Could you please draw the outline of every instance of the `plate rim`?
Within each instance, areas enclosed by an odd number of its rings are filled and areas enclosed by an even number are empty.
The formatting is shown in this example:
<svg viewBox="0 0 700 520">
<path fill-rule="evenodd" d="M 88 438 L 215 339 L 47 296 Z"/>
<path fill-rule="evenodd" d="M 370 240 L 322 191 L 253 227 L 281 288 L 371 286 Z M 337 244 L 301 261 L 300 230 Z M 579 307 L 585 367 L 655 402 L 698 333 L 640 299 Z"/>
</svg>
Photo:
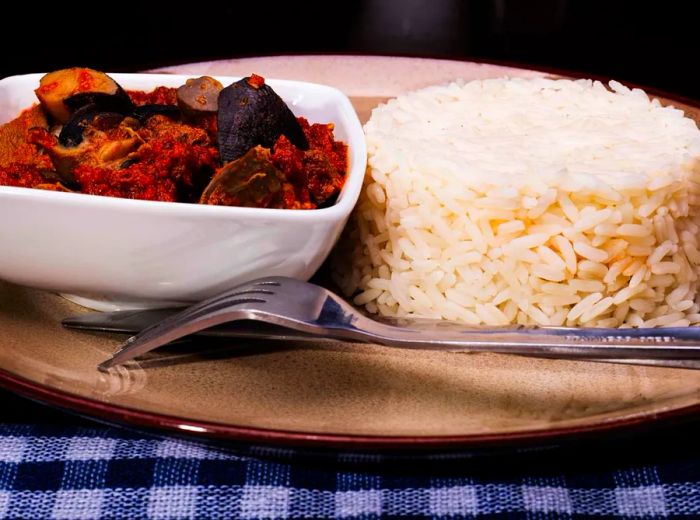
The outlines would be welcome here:
<svg viewBox="0 0 700 520">
<path fill-rule="evenodd" d="M 138 71 L 139 73 L 162 74 L 185 74 L 181 72 L 171 72 L 176 68 L 206 64 L 214 64 L 232 61 L 251 61 L 263 59 L 304 58 L 312 59 L 327 60 L 347 58 L 398 59 L 488 65 L 529 71 L 558 76 L 564 79 L 590 79 L 606 83 L 614 79 L 628 87 L 643 89 L 648 95 L 661 97 L 700 109 L 700 98 L 695 98 L 641 83 L 618 79 L 603 73 L 587 72 L 581 69 L 560 67 L 522 61 L 491 59 L 467 56 L 463 60 L 453 56 L 436 54 L 425 55 L 368 53 L 359 54 L 354 52 L 331 52 L 327 53 L 311 52 L 306 54 L 298 53 L 278 53 L 249 56 L 233 56 L 226 58 L 198 61 L 170 63 L 144 70 Z"/>
<path fill-rule="evenodd" d="M 408 435 L 404 436 L 321 433 L 262 428 L 195 420 L 176 416 L 145 411 L 92 399 L 49 387 L 9 372 L 0 366 L 0 387 L 23 397 L 95 420 L 101 420 L 123 426 L 158 430 L 202 440 L 237 441 L 287 447 L 384 451 L 433 451 L 437 449 L 451 450 L 533 444 L 593 437 L 600 434 L 628 432 L 635 429 L 654 426 L 685 418 L 700 412 L 700 397 L 693 404 L 615 418 L 598 420 L 585 424 L 543 429 L 526 429 L 509 432 L 454 435 Z M 514 69 L 527 70 L 571 78 L 588 78 L 605 82 L 611 80 L 608 76 L 580 71 L 518 62 L 472 59 L 448 59 L 439 57 L 334 53 L 322 55 L 289 54 L 228 58 L 246 60 L 294 56 L 325 59 L 348 57 L 399 58 L 496 65 Z M 655 88 L 624 81 L 625 85 L 632 88 L 642 88 L 647 94 L 700 110 L 700 100 Z M 193 62 L 167 66 L 185 66 L 198 64 Z"/>
<path fill-rule="evenodd" d="M 0 387 L 26 398 L 72 413 L 95 420 L 101 420 L 122 426 L 156 430 L 203 440 L 250 442 L 283 447 L 334 449 L 344 449 L 354 451 L 422 451 L 470 449 L 519 446 L 530 444 L 541 444 L 555 440 L 564 442 L 609 433 L 620 433 L 685 418 L 700 410 L 700 401 L 690 405 L 644 414 L 644 413 L 586 424 L 546 429 L 527 429 L 503 433 L 481 433 L 458 435 L 408 435 L 404 436 L 325 433 L 262 428 L 188 419 L 171 415 L 144 411 L 87 398 L 41 385 L 21 377 L 15 376 L 0 368 Z"/>
</svg>

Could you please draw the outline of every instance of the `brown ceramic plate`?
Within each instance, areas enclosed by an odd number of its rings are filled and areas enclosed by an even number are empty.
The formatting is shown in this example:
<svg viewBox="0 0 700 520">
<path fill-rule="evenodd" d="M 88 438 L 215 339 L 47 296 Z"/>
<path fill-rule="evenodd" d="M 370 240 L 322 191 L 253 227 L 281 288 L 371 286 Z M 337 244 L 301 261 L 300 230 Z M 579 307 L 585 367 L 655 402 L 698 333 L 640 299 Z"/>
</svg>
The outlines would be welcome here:
<svg viewBox="0 0 700 520">
<path fill-rule="evenodd" d="M 0 385 L 47 403 L 101 419 L 143 427 L 153 427 L 233 440 L 349 448 L 378 448 L 461 447 L 516 440 L 553 438 L 650 422 L 662 417 L 700 411 L 700 371 L 653 368 L 550 360 L 538 360 L 504 355 L 439 353 L 391 350 L 376 346 L 347 344 L 323 349 L 305 344 L 277 345 L 244 342 L 215 345 L 200 343 L 166 349 L 109 377 L 97 371 L 95 366 L 117 346 L 120 338 L 63 330 L 60 319 L 85 310 L 53 294 L 0 283 Z M 313 81 L 334 85 L 350 95 L 363 120 L 378 102 L 406 90 L 458 77 L 469 79 L 506 74 L 524 76 L 544 74 L 529 70 L 463 62 L 400 58 L 330 57 L 261 58 L 189 65 L 168 69 L 177 73 L 243 75 L 253 72 L 270 77 Z"/>
</svg>

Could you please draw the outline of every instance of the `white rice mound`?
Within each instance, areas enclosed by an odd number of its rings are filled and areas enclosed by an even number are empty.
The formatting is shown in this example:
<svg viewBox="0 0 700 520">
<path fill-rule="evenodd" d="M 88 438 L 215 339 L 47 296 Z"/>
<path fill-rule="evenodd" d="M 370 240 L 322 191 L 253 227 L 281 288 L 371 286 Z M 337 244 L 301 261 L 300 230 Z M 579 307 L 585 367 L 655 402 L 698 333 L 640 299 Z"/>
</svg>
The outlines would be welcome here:
<svg viewBox="0 0 700 520">
<path fill-rule="evenodd" d="M 369 156 L 365 185 L 345 237 L 344 247 L 336 254 L 335 279 L 343 291 L 369 312 L 387 316 L 414 316 L 455 320 L 474 325 L 536 324 L 550 326 L 643 327 L 699 325 L 700 309 L 697 292 L 700 257 L 700 133 L 695 122 L 673 107 L 664 107 L 638 89 L 629 89 L 613 80 L 608 86 L 589 80 L 499 78 L 434 86 L 403 95 L 375 108 L 365 128 Z"/>
</svg>

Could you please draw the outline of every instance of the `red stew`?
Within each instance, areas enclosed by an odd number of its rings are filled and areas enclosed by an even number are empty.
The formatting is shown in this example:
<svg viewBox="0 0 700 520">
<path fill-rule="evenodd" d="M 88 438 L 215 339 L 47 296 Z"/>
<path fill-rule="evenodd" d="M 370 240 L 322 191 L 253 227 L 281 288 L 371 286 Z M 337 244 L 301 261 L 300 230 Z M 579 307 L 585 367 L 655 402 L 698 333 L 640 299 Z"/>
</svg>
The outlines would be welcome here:
<svg viewBox="0 0 700 520">
<path fill-rule="evenodd" d="M 96 117 L 84 131 L 86 138 L 77 148 L 67 149 L 59 144 L 55 134 L 42 119 L 41 107 L 36 106 L 25 111 L 13 121 L 0 127 L 0 185 L 81 192 L 88 194 L 137 199 L 173 202 L 197 202 L 206 186 L 222 167 L 216 141 L 216 117 L 209 115 L 193 119 L 174 120 L 164 115 L 153 115 L 143 123 L 127 116 L 115 127 Z M 312 209 L 333 200 L 343 186 L 348 166 L 347 145 L 334 139 L 332 124 L 310 124 L 305 118 L 297 118 L 310 145 L 308 150 L 300 150 L 282 134 L 270 151 L 271 163 L 284 175 L 278 192 L 257 199 L 256 206 L 292 209 Z M 136 106 L 177 104 L 177 89 L 159 86 L 152 92 L 130 91 L 128 95 Z M 218 200 L 206 203 L 226 204 L 232 201 Z M 65 183 L 66 174 L 71 178 L 70 186 Z"/>
</svg>

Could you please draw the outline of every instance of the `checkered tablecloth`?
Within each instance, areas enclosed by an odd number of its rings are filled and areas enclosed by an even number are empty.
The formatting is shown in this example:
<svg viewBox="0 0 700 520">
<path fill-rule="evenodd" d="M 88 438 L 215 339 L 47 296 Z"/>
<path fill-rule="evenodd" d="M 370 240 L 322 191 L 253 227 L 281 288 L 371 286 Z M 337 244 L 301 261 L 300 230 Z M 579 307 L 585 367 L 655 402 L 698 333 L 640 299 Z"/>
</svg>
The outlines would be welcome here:
<svg viewBox="0 0 700 520">
<path fill-rule="evenodd" d="M 393 463 L 369 456 L 362 465 L 343 455 L 324 461 L 295 457 L 293 452 L 279 451 L 286 459 L 264 457 L 265 452 L 247 455 L 176 439 L 143 436 L 105 427 L 79 427 L 0 425 L 0 518 L 33 519 L 64 518 L 138 518 L 267 519 L 312 518 L 635 518 L 700 517 L 700 453 L 677 453 L 666 462 L 644 463 L 645 454 L 628 450 L 627 459 L 589 450 L 577 458 L 578 447 L 521 453 L 482 454 L 455 460 Z"/>
</svg>

